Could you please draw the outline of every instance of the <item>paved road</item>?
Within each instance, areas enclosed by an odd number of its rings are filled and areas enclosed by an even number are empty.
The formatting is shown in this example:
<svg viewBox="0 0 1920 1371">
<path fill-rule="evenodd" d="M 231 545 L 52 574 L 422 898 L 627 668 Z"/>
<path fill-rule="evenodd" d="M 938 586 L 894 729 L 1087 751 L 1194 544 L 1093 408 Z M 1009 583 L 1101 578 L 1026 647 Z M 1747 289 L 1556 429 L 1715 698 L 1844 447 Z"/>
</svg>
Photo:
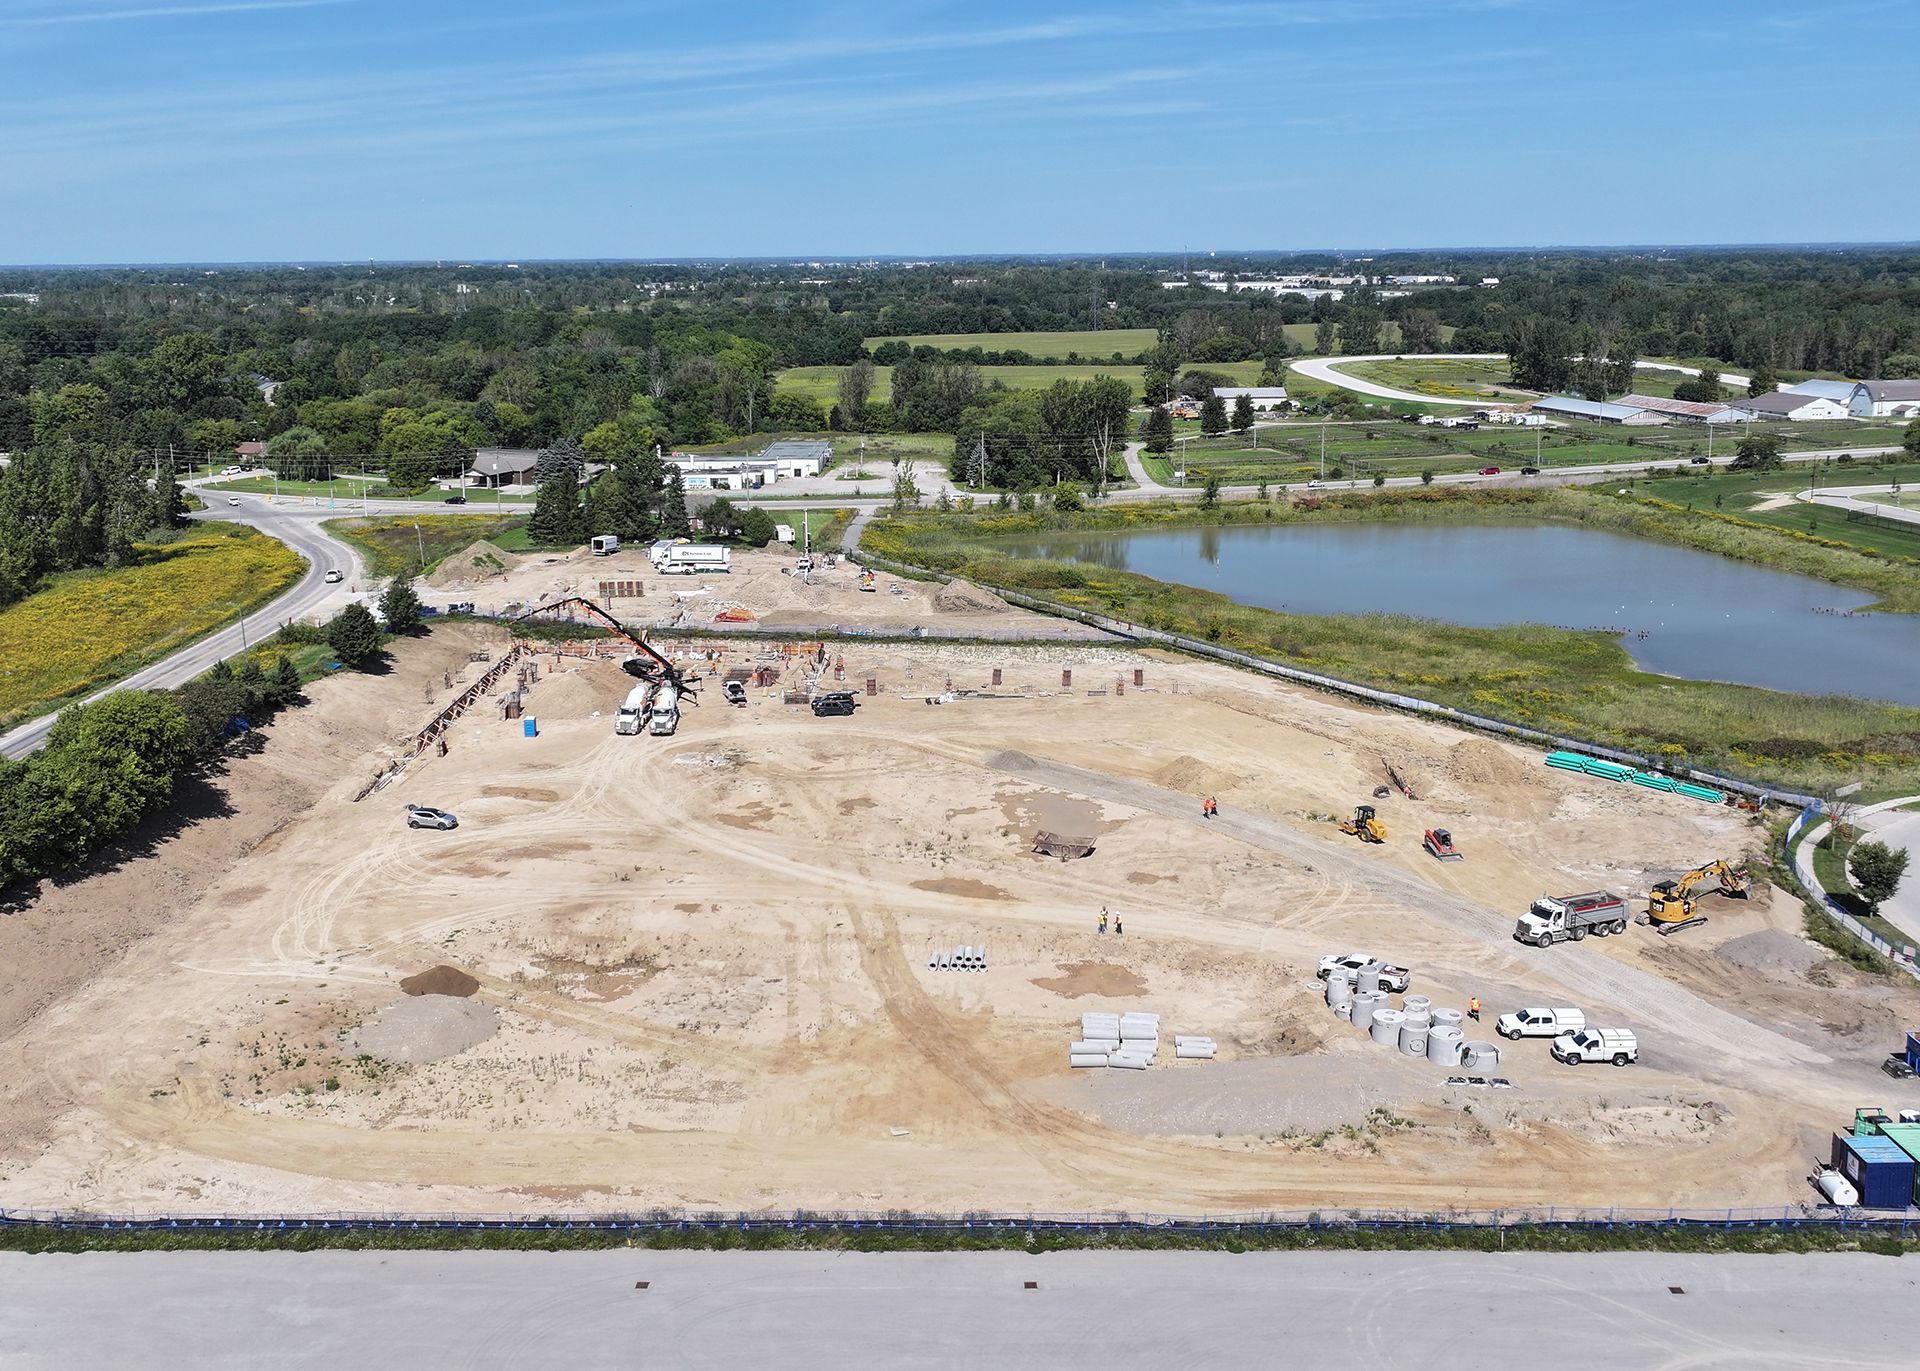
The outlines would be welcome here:
<svg viewBox="0 0 1920 1371">
<path fill-rule="evenodd" d="M 1840 486 L 1812 489 L 1795 494 L 1797 500 L 1879 515 L 1900 522 L 1920 524 L 1920 508 L 1897 505 L 1863 497 L 1891 493 L 1891 484 Z M 1896 449 L 1884 449 L 1889 452 Z"/>
<path fill-rule="evenodd" d="M 1896 849 L 1903 848 L 1910 854 L 1909 868 L 1896 894 L 1882 905 L 1879 913 L 1903 931 L 1914 945 L 1920 946 L 1920 811 L 1883 809 L 1864 818 L 1862 824 L 1875 838 Z M 1910 799 L 1896 804 L 1915 802 Z"/>
<path fill-rule="evenodd" d="M 93 700 L 113 690 L 165 688 L 182 684 L 269 633 L 281 622 L 308 614 L 338 598 L 341 588 L 324 583 L 326 569 L 338 567 L 352 580 L 358 573 L 359 560 L 351 547 L 325 532 L 318 517 L 307 517 L 258 497 L 242 497 L 240 505 L 230 505 L 220 496 L 200 518 L 213 520 L 240 519 L 286 544 L 307 560 L 308 568 L 302 579 L 277 599 L 226 627 L 88 697 Z M 0 755 L 17 758 L 40 748 L 58 715 L 45 715 L 0 736 Z"/>
<path fill-rule="evenodd" d="M 145 1368 L 687 1368 L 1098 1368 L 1102 1371 L 1389 1366 L 1454 1371 L 1573 1365 L 1589 1371 L 1821 1368 L 1879 1371 L 1911 1367 L 1920 1333 L 1920 1271 L 1912 1262 L 1860 1254 L 1758 1257 L 1642 1254 L 1284 1253 L 829 1254 L 631 1251 L 584 1253 L 417 1253 L 0 1255 L 0 1363 L 14 1371 Z"/>
<path fill-rule="evenodd" d="M 1377 354 L 1371 355 L 1292 359 L 1288 364 L 1290 368 L 1315 380 L 1375 397 L 1408 402 L 1470 406 L 1510 403 L 1484 397 L 1469 399 L 1449 399 L 1402 390 L 1354 377 L 1338 368 L 1354 363 L 1402 360 L 1469 360 L 1504 361 L 1507 354 Z M 1637 368 L 1698 376 L 1701 369 L 1678 364 L 1640 361 L 1635 364 Z M 1749 377 L 1722 372 L 1722 384 L 1744 388 L 1751 382 Z"/>
</svg>

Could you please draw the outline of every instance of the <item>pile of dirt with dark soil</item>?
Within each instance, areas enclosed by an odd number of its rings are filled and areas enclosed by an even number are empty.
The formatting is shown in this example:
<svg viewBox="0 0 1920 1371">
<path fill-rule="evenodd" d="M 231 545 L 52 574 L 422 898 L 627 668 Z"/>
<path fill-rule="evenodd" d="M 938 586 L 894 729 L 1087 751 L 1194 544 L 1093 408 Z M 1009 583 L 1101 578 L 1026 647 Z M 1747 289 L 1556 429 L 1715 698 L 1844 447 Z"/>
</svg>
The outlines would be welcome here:
<svg viewBox="0 0 1920 1371">
<path fill-rule="evenodd" d="M 932 596 L 934 610 L 945 613 L 976 614 L 994 614 L 1008 612 L 1011 607 L 998 597 L 967 582 L 956 580 L 945 585 Z"/>
<path fill-rule="evenodd" d="M 479 987 L 479 982 L 467 973 L 443 964 L 404 979 L 400 983 L 400 988 L 405 994 L 413 996 L 440 995 L 465 998 L 473 995 Z"/>
</svg>

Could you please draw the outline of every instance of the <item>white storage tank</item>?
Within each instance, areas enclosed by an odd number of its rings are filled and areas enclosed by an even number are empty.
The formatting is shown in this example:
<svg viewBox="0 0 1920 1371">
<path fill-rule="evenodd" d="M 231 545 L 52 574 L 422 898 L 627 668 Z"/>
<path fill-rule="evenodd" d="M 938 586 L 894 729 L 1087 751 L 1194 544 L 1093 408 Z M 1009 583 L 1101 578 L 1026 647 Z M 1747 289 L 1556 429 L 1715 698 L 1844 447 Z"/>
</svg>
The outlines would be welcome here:
<svg viewBox="0 0 1920 1371">
<path fill-rule="evenodd" d="M 1355 1028 L 1368 1029 L 1376 1012 L 1386 1007 L 1388 997 L 1384 993 L 1376 989 L 1357 991 L 1352 999 L 1350 1017 Z"/>
<path fill-rule="evenodd" d="M 1369 1032 L 1375 1042 L 1391 1045 L 1397 1045 L 1403 1015 L 1401 1011 L 1388 1008 L 1379 1008 L 1373 1013 L 1369 1026 Z"/>
<path fill-rule="evenodd" d="M 1400 1051 L 1405 1054 L 1415 1056 L 1425 1056 L 1430 1031 L 1426 1024 L 1407 1019 L 1400 1026 L 1398 1041 Z"/>
<path fill-rule="evenodd" d="M 1816 1187 L 1830 1204 L 1849 1207 L 1859 1204 L 1859 1194 L 1855 1187 L 1839 1172 L 1830 1168 L 1824 1168 L 1815 1179 Z"/>
<path fill-rule="evenodd" d="M 1460 1029 L 1455 1026 L 1436 1024 L 1429 1029 L 1426 1050 L 1428 1060 L 1432 1063 L 1450 1067 L 1458 1064 L 1463 1036 Z"/>
<path fill-rule="evenodd" d="M 1463 1043 L 1460 1061 L 1461 1067 L 1473 1071 L 1483 1071 L 1497 1068 L 1499 1061 L 1499 1049 L 1495 1044 L 1483 1041 L 1472 1041 Z"/>
</svg>

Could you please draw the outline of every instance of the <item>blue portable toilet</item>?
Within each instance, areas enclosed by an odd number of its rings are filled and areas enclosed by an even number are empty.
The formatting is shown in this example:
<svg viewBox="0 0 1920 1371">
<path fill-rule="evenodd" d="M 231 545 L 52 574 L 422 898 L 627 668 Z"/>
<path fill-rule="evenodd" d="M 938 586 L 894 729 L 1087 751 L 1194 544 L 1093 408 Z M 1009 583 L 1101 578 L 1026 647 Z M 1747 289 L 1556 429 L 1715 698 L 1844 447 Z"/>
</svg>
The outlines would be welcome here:
<svg viewBox="0 0 1920 1371">
<path fill-rule="evenodd" d="M 1915 1160 L 1893 1140 L 1881 1135 L 1856 1136 L 1841 1134 L 1834 1137 L 1832 1164 L 1859 1191 L 1861 1205 L 1868 1208 L 1899 1209 L 1907 1207 L 1913 1200 L 1915 1181 Z"/>
<path fill-rule="evenodd" d="M 538 736 L 537 719 L 532 716 L 525 716 L 523 720 L 523 737 L 533 738 Z"/>
</svg>

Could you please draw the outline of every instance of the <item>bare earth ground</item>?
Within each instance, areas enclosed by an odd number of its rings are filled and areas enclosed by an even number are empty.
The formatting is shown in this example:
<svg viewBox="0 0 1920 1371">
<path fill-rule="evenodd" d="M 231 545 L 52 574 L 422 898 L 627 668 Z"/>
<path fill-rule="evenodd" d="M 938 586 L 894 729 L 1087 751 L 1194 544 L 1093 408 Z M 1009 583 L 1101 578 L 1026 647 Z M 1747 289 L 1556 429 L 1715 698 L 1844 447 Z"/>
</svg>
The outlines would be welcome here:
<svg viewBox="0 0 1920 1371">
<path fill-rule="evenodd" d="M 948 637 L 1018 636 L 1062 640 L 1104 640 L 1106 634 L 1070 621 L 1014 611 L 987 593 L 880 575 L 872 592 L 857 591 L 860 567 L 845 560 L 830 568 L 821 563 L 805 577 L 795 575 L 796 556 L 776 550 L 734 550 L 731 573 L 696 576 L 655 574 L 643 547 L 630 546 L 611 556 L 597 557 L 587 552 L 526 554 L 502 572 L 462 577 L 460 572 L 479 570 L 460 554 L 436 571 L 422 597 L 433 606 L 466 600 L 491 615 L 579 594 L 601 601 L 627 623 L 707 628 L 726 610 L 746 611 L 746 625 L 796 631 L 839 626 L 872 633 L 906 634 L 923 625 Z M 601 594 L 602 583 L 624 588 L 638 585 L 643 595 Z M 797 520 L 798 512 L 780 512 Z"/>
<path fill-rule="evenodd" d="M 1186 660 L 1086 643 L 1021 648 L 844 643 L 845 677 L 881 687 L 852 718 L 819 718 L 779 701 L 800 670 L 733 710 L 709 687 L 673 739 L 613 736 L 610 715 L 630 682 L 613 664 L 546 657 L 528 700 L 538 738 L 485 705 L 454 725 L 447 757 L 424 757 L 362 803 L 351 797 L 499 630 L 449 625 L 398 650 L 391 674 L 324 681 L 216 784 L 230 806 L 0 920 L 0 1206 L 197 1210 L 508 1210 L 645 1206 L 1220 1211 L 1269 1207 L 1784 1204 L 1812 1197 L 1802 1178 L 1852 1108 L 1886 1094 L 1877 1064 L 1920 1008 L 1913 992 L 1862 979 L 1796 938 L 1798 907 L 1785 897 L 1708 901 L 1709 927 L 1664 940 L 1646 930 L 1539 951 L 1510 940 L 1511 919 L 1537 894 L 1607 886 L 1625 893 L 1708 857 L 1757 851 L 1763 834 L 1731 810 L 1546 770 L 1537 754 Z M 1570 1003 L 1641 1034 L 1639 1067 L 1559 1068 L 1538 1041 L 1506 1047 L 1510 1091 L 1466 1091 L 1343 1025 L 1324 1009 L 1314 959 L 1353 948 L 1405 961 L 1436 1005 Z M 1073 1074 L 1064 1051 L 1084 1010 L 1157 1009 L 1167 1031 L 1214 1035 L 1219 1060 Z M 1392 839 L 1375 849 L 1336 833 L 1326 817 L 1371 799 L 1385 757 L 1423 796 L 1378 800 Z M 1096 839 L 1093 856 L 1065 863 L 1029 851 L 1040 827 Z M 932 949 L 987 943 L 987 972 L 929 970 Z M 458 831 L 409 831 L 399 820 L 408 800 L 454 809 Z M 1451 827 L 1468 860 L 1442 866 L 1419 851 L 1422 827 Z M 983 688 L 999 665 L 1003 697 L 924 703 L 947 686 Z M 1095 932 L 1102 906 L 1122 917 L 1125 934 Z M 745 644 L 718 665 L 756 664 Z"/>
</svg>

